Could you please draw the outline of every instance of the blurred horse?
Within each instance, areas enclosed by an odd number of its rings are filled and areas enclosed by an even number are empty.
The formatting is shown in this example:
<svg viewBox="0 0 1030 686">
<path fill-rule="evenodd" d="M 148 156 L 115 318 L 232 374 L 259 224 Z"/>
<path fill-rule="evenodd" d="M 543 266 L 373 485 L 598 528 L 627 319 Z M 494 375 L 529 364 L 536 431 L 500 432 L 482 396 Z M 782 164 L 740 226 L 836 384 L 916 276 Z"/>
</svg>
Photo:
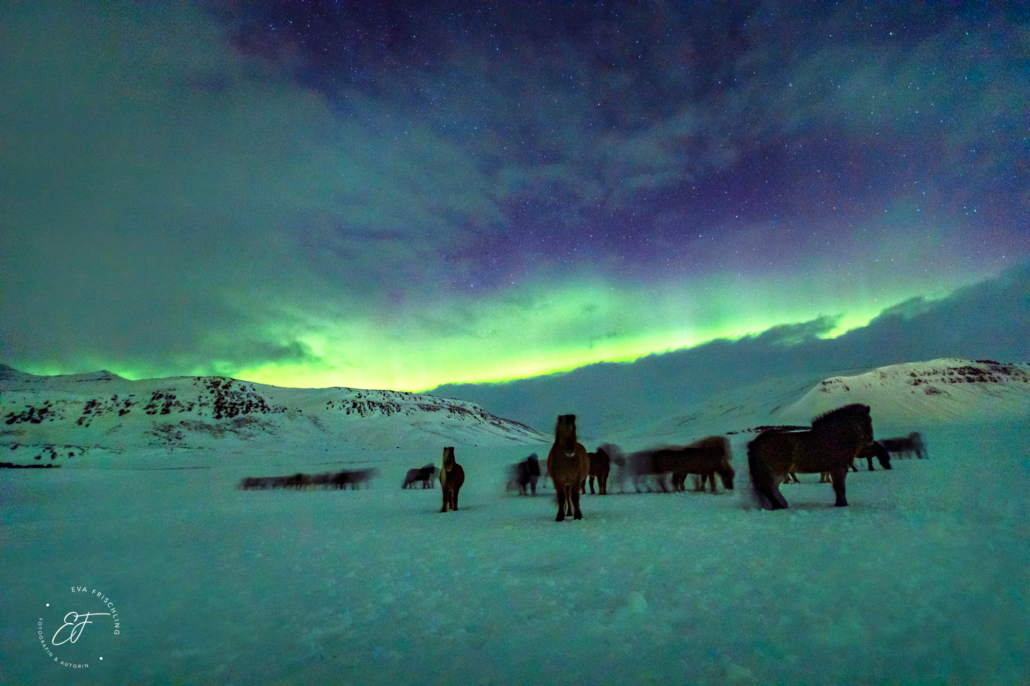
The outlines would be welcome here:
<svg viewBox="0 0 1030 686">
<path fill-rule="evenodd" d="M 729 463 L 732 458 L 729 442 L 724 436 L 710 436 L 682 448 L 656 450 L 653 457 L 656 472 L 672 472 L 671 484 L 673 491 L 685 491 L 685 480 L 688 474 L 694 474 L 700 476 L 698 490 L 704 491 L 705 480 L 710 483 L 712 493 L 716 492 L 715 474 L 718 474 L 726 490 L 733 490 L 735 471 Z"/>
<path fill-rule="evenodd" d="M 450 510 L 458 511 L 458 496 L 460 489 L 464 482 L 465 476 L 462 466 L 455 461 L 454 447 L 445 447 L 443 450 L 442 467 L 439 478 L 443 493 L 441 513 Z"/>
<path fill-rule="evenodd" d="M 928 459 L 928 455 L 918 432 L 911 432 L 908 437 L 904 437 L 884 439 L 880 442 L 888 453 L 898 453 L 900 458 L 907 457 L 911 457 L 914 452 L 918 459 Z"/>
<path fill-rule="evenodd" d="M 269 477 L 244 477 L 237 487 L 244 490 L 290 489 L 295 490 L 326 489 L 342 489 L 346 487 L 355 488 L 361 484 L 367 485 L 371 478 L 378 474 L 378 470 L 374 469 L 346 470 L 336 473 L 329 472 L 311 475 L 312 474 L 297 473 L 291 476 Z"/>
<path fill-rule="evenodd" d="M 421 482 L 421 489 L 434 488 L 433 478 L 436 472 L 436 466 L 433 464 L 428 464 L 420 468 L 415 468 L 408 470 L 403 484 L 402 489 L 414 488 L 416 482 Z"/>
<path fill-rule="evenodd" d="M 768 502 L 771 509 L 784 509 L 789 506 L 779 490 L 779 485 L 791 473 L 830 473 L 836 497 L 835 506 L 847 506 L 845 480 L 850 464 L 860 449 L 874 440 L 869 405 L 851 404 L 826 413 L 814 419 L 810 431 L 794 431 L 770 430 L 762 433 L 748 445 L 749 470 L 753 487 L 757 495 Z"/>
<path fill-rule="evenodd" d="M 625 457 L 627 474 L 636 492 L 642 492 L 641 485 L 645 486 L 647 492 L 653 492 L 651 483 L 656 484 L 658 489 L 664 492 L 669 492 L 665 482 L 665 473 L 659 467 L 655 460 L 656 450 L 644 450 L 631 453 Z"/>
<path fill-rule="evenodd" d="M 590 493 L 594 495 L 594 482 L 596 477 L 599 495 L 607 495 L 607 484 L 611 467 L 611 458 L 604 446 L 599 446 L 596 452 L 588 453 L 588 457 L 590 464 L 588 480 L 590 488 Z M 584 484 L 583 493 L 586 493 L 586 484 Z"/>
<path fill-rule="evenodd" d="M 533 495 L 536 495 L 536 486 L 541 475 L 538 455 L 534 453 L 525 459 L 509 467 L 509 484 L 510 490 L 516 490 L 523 496 L 528 495 L 527 489 L 531 490 Z"/>
<path fill-rule="evenodd" d="M 357 470 L 344 470 L 333 475 L 330 481 L 330 487 L 341 490 L 348 488 L 355 490 L 362 485 L 369 488 L 371 479 L 379 474 L 378 470 L 373 468 L 368 468 Z"/>
<path fill-rule="evenodd" d="M 874 441 L 862 447 L 861 447 L 856 455 L 856 459 L 866 458 L 868 462 L 868 471 L 874 471 L 873 458 L 876 457 L 883 469 L 888 470 L 892 468 L 890 464 L 890 455 L 886 448 L 878 441 Z M 857 470 L 852 463 L 852 465 L 853 472 Z"/>
<path fill-rule="evenodd" d="M 550 450 L 547 462 L 547 470 L 557 492 L 558 509 L 556 521 L 564 521 L 567 509 L 576 521 L 583 518 L 580 506 L 580 496 L 583 485 L 590 472 L 590 461 L 585 448 L 577 441 L 575 415 L 570 414 L 559 416 L 555 428 L 555 441 Z"/>
</svg>

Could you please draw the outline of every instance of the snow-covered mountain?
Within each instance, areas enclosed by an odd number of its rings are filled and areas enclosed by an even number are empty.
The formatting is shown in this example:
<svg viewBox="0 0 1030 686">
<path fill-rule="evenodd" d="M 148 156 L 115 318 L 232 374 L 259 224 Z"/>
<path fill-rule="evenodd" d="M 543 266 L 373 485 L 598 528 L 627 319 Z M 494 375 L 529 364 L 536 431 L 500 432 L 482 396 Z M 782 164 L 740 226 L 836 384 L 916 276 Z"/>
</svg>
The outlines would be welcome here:
<svg viewBox="0 0 1030 686">
<path fill-rule="evenodd" d="M 785 422 L 804 421 L 808 418 L 850 403 L 864 403 L 873 408 L 874 418 L 893 425 L 933 424 L 1030 417 L 1030 365 L 1019 363 L 1001 363 L 990 360 L 971 361 L 951 358 L 944 358 L 930 361 L 886 366 L 855 376 L 837 376 L 823 380 L 799 399 L 778 413 Z"/>
<path fill-rule="evenodd" d="M 469 402 L 421 394 L 348 388 L 298 389 L 276 387 L 220 377 L 180 377 L 131 381 L 106 371 L 75 375 L 35 376 L 0 365 L 0 461 L 21 464 L 45 461 L 72 467 L 78 457 L 118 455 L 127 451 L 204 451 L 216 454 L 298 451 L 335 453 L 343 444 L 349 449 L 382 449 L 423 445 L 435 449 L 444 445 L 507 445 L 545 442 L 550 438 L 516 421 L 500 418 Z"/>
<path fill-rule="evenodd" d="M 877 436 L 926 428 L 931 425 L 1030 418 L 1030 365 L 1022 363 L 1001 363 L 989 360 L 944 359 L 887 366 L 855 375 L 821 378 L 815 374 L 780 377 L 732 390 L 680 408 L 670 408 L 670 415 L 641 422 L 635 426 L 609 428 L 604 437 L 634 449 L 659 444 L 685 444 L 710 434 L 753 435 L 758 427 L 773 425 L 808 425 L 813 417 L 849 403 L 864 403 L 871 407 Z"/>
<path fill-rule="evenodd" d="M 423 394 L 343 388 L 289 389 L 218 377 L 184 377 L 130 381 L 106 371 L 66 376 L 33 376 L 0 365 L 0 463 L 87 465 L 76 457 L 117 458 L 125 454 L 175 456 L 174 463 L 205 464 L 226 459 L 245 461 L 259 455 L 284 454 L 332 457 L 341 450 L 422 449 L 434 459 L 442 445 L 495 446 L 550 443 L 553 437 L 511 419 L 503 419 L 470 402 Z M 1030 364 L 941 359 L 883 367 L 851 376 L 798 375 L 766 380 L 678 407 L 627 426 L 607 426 L 600 434 L 581 437 L 590 446 L 611 440 L 631 450 L 662 444 L 684 444 L 712 434 L 730 434 L 738 451 L 758 427 L 769 425 L 807 425 L 814 416 L 846 404 L 859 402 L 871 405 L 877 435 L 923 429 L 934 424 L 1030 417 Z M 620 396 L 620 402 L 632 406 L 635 399 Z"/>
</svg>

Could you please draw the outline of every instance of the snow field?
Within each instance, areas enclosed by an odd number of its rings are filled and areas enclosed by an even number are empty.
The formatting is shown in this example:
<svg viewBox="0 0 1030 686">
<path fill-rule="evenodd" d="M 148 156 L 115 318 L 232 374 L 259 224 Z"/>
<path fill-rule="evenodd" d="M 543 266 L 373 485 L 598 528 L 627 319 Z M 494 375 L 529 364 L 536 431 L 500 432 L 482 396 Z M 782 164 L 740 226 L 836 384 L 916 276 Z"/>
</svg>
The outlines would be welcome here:
<svg viewBox="0 0 1030 686">
<path fill-rule="evenodd" d="M 438 450 L 384 452 L 380 479 L 367 491 L 236 491 L 240 477 L 330 471 L 331 465 L 292 462 L 193 470 L 4 470 L 0 475 L 4 624 L 0 652 L 2 683 L 497 683 L 1023 683 L 1030 677 L 1026 645 L 1030 645 L 1028 434 L 1024 423 L 924 430 L 931 460 L 894 460 L 894 470 L 852 473 L 847 480 L 849 508 L 834 508 L 832 489 L 810 474 L 782 489 L 791 509 L 777 513 L 750 509 L 744 437 L 733 437 L 737 488 L 734 492 L 583 496 L 584 520 L 556 523 L 552 489 L 528 498 L 504 494 L 504 467 L 534 451 L 545 458 L 547 446 L 482 449 L 456 447 L 467 476 L 456 513 L 439 514 L 441 490 L 400 490 L 406 469 L 439 460 Z M 101 588 L 120 605 L 125 627 L 118 651 L 87 670 L 61 671 L 33 644 L 38 607 L 73 583 Z"/>
</svg>

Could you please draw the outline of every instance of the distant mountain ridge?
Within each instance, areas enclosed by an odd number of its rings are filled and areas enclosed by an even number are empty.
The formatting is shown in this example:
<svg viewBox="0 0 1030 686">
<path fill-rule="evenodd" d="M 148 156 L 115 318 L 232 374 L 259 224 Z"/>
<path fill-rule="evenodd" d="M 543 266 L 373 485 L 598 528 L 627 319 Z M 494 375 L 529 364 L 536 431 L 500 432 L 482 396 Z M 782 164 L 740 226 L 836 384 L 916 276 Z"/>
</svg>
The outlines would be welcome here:
<svg viewBox="0 0 1030 686">
<path fill-rule="evenodd" d="M 891 365 L 853 376 L 836 376 L 824 380 L 782 412 L 787 417 L 813 416 L 848 403 L 857 402 L 868 404 L 893 421 L 934 423 L 959 419 L 977 419 L 988 420 L 1004 416 L 1030 416 L 1030 363 L 1003 363 L 985 359 L 973 361 L 951 358 L 943 358 L 925 362 Z"/>
<path fill-rule="evenodd" d="M 815 375 L 796 375 L 767 380 L 711 396 L 701 401 L 689 403 L 637 426 L 613 426 L 603 435 L 605 439 L 623 443 L 634 449 L 657 444 L 685 444 L 711 434 L 753 435 L 758 427 L 780 425 L 805 426 L 816 416 L 847 404 L 862 403 L 871 406 L 876 436 L 921 429 L 931 425 L 954 422 L 987 422 L 1025 418 L 1030 422 L 1030 364 L 944 358 L 935 360 L 891 365 L 852 375 L 840 375 L 820 379 Z"/>
<path fill-rule="evenodd" d="M 69 464 L 80 456 L 113 455 L 142 450 L 157 453 L 205 452 L 216 457 L 269 453 L 311 455 L 346 449 L 424 448 L 434 457 L 443 445 L 489 445 L 550 444 L 553 437 L 513 420 L 500 418 L 472 402 L 397 391 L 342 388 L 298 389 L 274 387 L 222 377 L 183 377 L 130 381 L 109 372 L 56 376 L 35 376 L 0 364 L 0 462 Z M 934 423 L 1030 418 L 1030 364 L 946 358 L 887 366 L 851 375 L 824 377 L 811 373 L 763 380 L 704 398 L 639 414 L 636 423 L 607 423 L 597 435 L 581 436 L 585 443 L 613 441 L 634 449 L 661 444 L 684 444 L 710 434 L 728 434 L 740 442 L 762 425 L 807 425 L 814 416 L 855 401 L 871 405 L 876 433 L 916 430 Z M 625 392 L 617 397 L 628 415 L 641 399 Z"/>
<path fill-rule="evenodd" d="M 22 463 L 37 459 L 61 460 L 96 453 L 118 453 L 129 449 L 225 451 L 330 451 L 339 446 L 381 449 L 415 445 L 438 447 L 455 444 L 486 445 L 537 444 L 550 438 L 521 423 L 495 416 L 471 402 L 405 392 L 343 388 L 307 389 L 280 388 L 222 377 L 179 377 L 130 381 L 106 371 L 49 377 L 26 374 L 0 364 L 0 461 Z"/>
</svg>

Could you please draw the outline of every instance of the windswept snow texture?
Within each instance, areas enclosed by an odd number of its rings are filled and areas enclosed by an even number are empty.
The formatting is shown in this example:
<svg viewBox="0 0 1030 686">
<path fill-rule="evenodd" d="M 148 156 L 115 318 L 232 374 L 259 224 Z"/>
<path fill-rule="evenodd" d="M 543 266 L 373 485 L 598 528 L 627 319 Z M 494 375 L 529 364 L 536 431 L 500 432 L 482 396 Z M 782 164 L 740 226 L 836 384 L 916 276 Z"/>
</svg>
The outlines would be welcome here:
<svg viewBox="0 0 1030 686">
<path fill-rule="evenodd" d="M 789 378 L 778 388 L 766 382 L 750 404 L 744 394 L 686 414 L 677 432 L 640 425 L 635 442 L 684 442 L 713 432 L 730 435 L 738 489 L 716 493 L 621 493 L 617 474 L 610 483 L 613 495 L 583 497 L 584 520 L 556 523 L 553 489 L 529 498 L 505 492 L 506 467 L 550 444 L 455 445 L 466 474 L 457 512 L 440 513 L 441 490 L 401 490 L 406 470 L 439 460 L 444 438 L 430 435 L 418 443 L 378 450 L 357 444 L 319 453 L 260 450 L 192 469 L 163 469 L 185 451 L 125 447 L 101 469 L 0 470 L 0 607 L 0 683 L 435 684 L 609 683 L 789 684 L 894 683 L 1014 684 L 1030 682 L 1030 434 L 1026 414 L 941 416 L 909 423 L 899 387 L 879 387 L 872 413 L 877 438 L 921 431 L 930 459 L 894 459 L 891 470 L 860 468 L 846 478 L 849 507 L 835 508 L 832 488 L 811 474 L 781 488 L 791 508 L 773 513 L 755 509 L 748 485 L 746 447 L 756 427 L 792 408 L 810 389 Z M 59 627 L 73 585 L 100 590 L 117 604 L 123 630 L 86 669 L 63 667 L 50 659 L 37 639 L 37 622 Z M 239 491 L 239 479 L 364 467 L 381 470 L 368 490 Z M 734 431 L 703 421 L 729 400 Z M 87 632 L 77 649 L 92 646 Z"/>
</svg>

